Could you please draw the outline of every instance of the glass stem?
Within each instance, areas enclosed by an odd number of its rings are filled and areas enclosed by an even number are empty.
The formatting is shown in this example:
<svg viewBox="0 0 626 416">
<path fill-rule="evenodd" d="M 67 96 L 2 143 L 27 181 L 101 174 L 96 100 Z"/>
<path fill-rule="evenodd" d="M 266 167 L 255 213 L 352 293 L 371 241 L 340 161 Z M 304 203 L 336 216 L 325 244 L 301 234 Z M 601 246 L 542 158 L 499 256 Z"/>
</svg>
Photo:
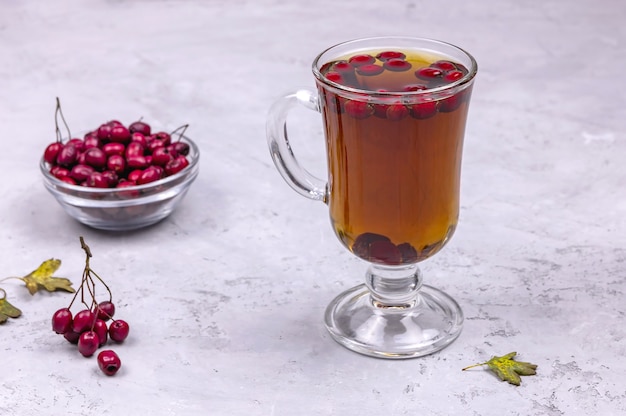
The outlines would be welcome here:
<svg viewBox="0 0 626 416">
<path fill-rule="evenodd" d="M 416 264 L 397 266 L 388 266 L 376 264 L 371 264 L 366 275 L 366 285 L 369 289 L 372 303 L 375 307 L 382 308 L 409 308 L 415 306 L 418 293 L 422 285 L 422 274 Z"/>
</svg>

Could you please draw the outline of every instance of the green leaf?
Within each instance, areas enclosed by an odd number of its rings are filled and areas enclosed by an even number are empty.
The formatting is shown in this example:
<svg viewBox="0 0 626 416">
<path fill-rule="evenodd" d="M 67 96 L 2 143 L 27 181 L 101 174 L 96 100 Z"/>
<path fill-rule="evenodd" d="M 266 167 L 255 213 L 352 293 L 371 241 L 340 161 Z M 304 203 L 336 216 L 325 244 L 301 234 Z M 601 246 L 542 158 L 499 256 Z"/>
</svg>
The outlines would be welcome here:
<svg viewBox="0 0 626 416">
<path fill-rule="evenodd" d="M 7 321 L 9 317 L 12 318 L 16 318 L 20 316 L 22 312 L 17 308 L 12 305 L 4 298 L 0 299 L 0 324 L 1 324 Z"/>
<path fill-rule="evenodd" d="M 516 352 L 512 352 L 503 356 L 494 356 L 489 361 L 482 363 L 473 365 L 462 369 L 464 371 L 470 368 L 485 365 L 498 376 L 501 380 L 517 386 L 521 385 L 521 380 L 520 375 L 525 376 L 535 375 L 537 366 L 528 362 L 524 362 L 513 360 L 517 353 Z"/>
</svg>

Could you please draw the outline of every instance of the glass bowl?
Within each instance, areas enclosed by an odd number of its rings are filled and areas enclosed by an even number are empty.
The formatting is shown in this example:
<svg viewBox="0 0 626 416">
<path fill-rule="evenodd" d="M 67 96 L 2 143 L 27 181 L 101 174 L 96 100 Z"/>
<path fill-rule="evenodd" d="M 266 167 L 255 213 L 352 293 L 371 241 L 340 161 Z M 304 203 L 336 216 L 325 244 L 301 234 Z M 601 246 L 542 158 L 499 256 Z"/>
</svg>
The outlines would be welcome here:
<svg viewBox="0 0 626 416">
<path fill-rule="evenodd" d="M 199 150 L 195 143 L 190 139 L 184 136 L 180 140 L 187 143 L 190 148 L 187 158 L 190 166 L 175 174 L 147 184 L 121 188 L 93 188 L 77 185 L 72 185 L 59 180 L 50 173 L 51 166 L 42 159 L 40 161 L 40 169 L 42 173 L 46 189 L 52 194 L 67 213 L 76 220 L 86 225 L 97 229 L 115 231 L 124 231 L 142 228 L 156 223 L 170 215 L 186 194 L 192 183 L 198 175 L 199 165 Z"/>
</svg>

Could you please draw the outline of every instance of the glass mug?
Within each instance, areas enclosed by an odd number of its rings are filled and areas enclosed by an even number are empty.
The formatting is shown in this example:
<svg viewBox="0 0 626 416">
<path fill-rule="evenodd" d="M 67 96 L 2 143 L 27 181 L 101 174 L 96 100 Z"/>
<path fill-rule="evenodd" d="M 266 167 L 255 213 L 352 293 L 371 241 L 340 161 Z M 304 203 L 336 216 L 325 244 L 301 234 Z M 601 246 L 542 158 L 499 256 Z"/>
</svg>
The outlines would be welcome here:
<svg viewBox="0 0 626 416">
<path fill-rule="evenodd" d="M 447 346 L 458 337 L 462 329 L 463 313 L 457 302 L 443 291 L 424 284 L 417 263 L 434 255 L 448 242 L 458 224 L 461 162 L 465 127 L 472 86 L 478 68 L 475 59 L 462 49 L 447 43 L 428 39 L 404 37 L 380 37 L 349 41 L 329 48 L 316 57 L 312 67 L 318 91 L 301 89 L 278 99 L 270 109 L 267 122 L 267 136 L 270 153 L 279 172 L 287 183 L 299 194 L 328 204 L 331 223 L 337 237 L 350 252 L 369 263 L 365 283 L 340 294 L 329 305 L 325 314 L 325 325 L 334 339 L 347 348 L 366 355 L 387 358 L 411 358 L 433 353 Z M 326 179 L 317 178 L 300 165 L 290 147 L 286 123 L 289 111 L 298 104 L 322 113 L 325 134 L 328 175 Z"/>
</svg>

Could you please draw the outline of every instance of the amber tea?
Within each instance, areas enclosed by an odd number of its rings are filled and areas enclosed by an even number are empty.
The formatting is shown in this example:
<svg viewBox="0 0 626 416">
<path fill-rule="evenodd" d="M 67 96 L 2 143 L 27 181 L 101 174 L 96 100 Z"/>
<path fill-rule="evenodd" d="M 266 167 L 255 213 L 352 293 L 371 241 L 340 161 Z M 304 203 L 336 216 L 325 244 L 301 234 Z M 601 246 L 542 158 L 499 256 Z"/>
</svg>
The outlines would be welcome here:
<svg viewBox="0 0 626 416">
<path fill-rule="evenodd" d="M 471 86 L 451 92 L 447 86 L 464 77 L 468 71 L 463 65 L 445 57 L 412 50 L 373 50 L 360 52 L 326 63 L 319 71 L 328 83 L 318 82 L 325 128 L 329 171 L 328 194 L 331 221 L 340 240 L 356 255 L 370 262 L 391 265 L 415 263 L 432 255 L 442 248 L 455 230 L 459 213 L 460 173 L 463 139 Z"/>
<path fill-rule="evenodd" d="M 460 173 L 464 131 L 472 85 L 478 69 L 475 59 L 462 49 L 451 44 L 430 39 L 406 37 L 377 37 L 349 41 L 332 46 L 319 54 L 313 62 L 312 68 L 318 90 L 300 89 L 278 98 L 270 109 L 266 126 L 268 146 L 275 166 L 287 184 L 299 194 L 310 199 L 327 203 L 334 231 L 346 248 L 368 263 L 364 283 L 343 291 L 330 302 L 324 314 L 325 325 L 333 339 L 351 350 L 371 356 L 389 359 L 419 357 L 441 350 L 457 338 L 462 329 L 463 313 L 455 299 L 433 286 L 424 284 L 418 262 L 432 256 L 444 246 L 454 233 L 459 214 Z M 310 173 L 298 161 L 290 144 L 287 119 L 292 109 L 299 106 L 322 113 L 326 139 L 327 177 L 322 179 Z M 328 277 L 320 273 L 320 281 Z"/>
</svg>

